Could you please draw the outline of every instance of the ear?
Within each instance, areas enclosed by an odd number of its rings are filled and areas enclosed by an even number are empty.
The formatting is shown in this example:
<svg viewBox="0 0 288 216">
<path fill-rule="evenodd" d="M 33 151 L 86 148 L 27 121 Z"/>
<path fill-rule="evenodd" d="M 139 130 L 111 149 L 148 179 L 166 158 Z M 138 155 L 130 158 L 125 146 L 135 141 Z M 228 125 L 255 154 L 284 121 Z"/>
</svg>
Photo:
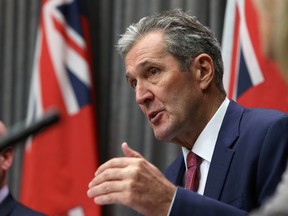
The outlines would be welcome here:
<svg viewBox="0 0 288 216">
<path fill-rule="evenodd" d="M 13 162 L 13 149 L 10 147 L 9 147 L 5 149 L 0 153 L 0 160 L 1 160 L 0 164 L 2 169 L 8 171 L 11 166 Z"/>
<path fill-rule="evenodd" d="M 212 58 L 207 54 L 203 53 L 202 53 L 195 58 L 193 62 L 194 66 L 194 69 L 196 69 L 196 77 L 200 87 L 202 90 L 206 90 L 211 84 L 212 81 L 214 77 L 214 67 Z"/>
</svg>

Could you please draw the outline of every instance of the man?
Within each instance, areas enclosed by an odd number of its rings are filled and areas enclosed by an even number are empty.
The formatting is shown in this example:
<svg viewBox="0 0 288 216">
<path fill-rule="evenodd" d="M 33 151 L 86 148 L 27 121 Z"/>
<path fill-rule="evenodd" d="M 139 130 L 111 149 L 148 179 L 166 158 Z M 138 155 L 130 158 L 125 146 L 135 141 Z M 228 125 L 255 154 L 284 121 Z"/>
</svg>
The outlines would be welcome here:
<svg viewBox="0 0 288 216">
<path fill-rule="evenodd" d="M 12 195 L 9 191 L 7 183 L 7 173 L 9 169 L 13 162 L 13 149 L 9 147 L 0 152 L 0 215 L 3 216 L 43 216 L 44 214 L 35 211 L 26 207 L 20 203 L 15 200 Z M 2 122 L 0 122 L 0 136 L 4 134 L 6 131 L 6 129 Z"/>
<path fill-rule="evenodd" d="M 129 148 L 126 143 L 121 144 L 125 157 L 111 159 L 99 167 L 94 178 L 89 184 L 88 196 L 94 198 L 94 202 L 101 205 L 115 203 L 125 205 L 145 215 L 217 215 L 226 216 L 247 215 L 248 211 L 262 205 L 265 199 L 270 196 L 279 181 L 284 170 L 288 152 L 288 116 L 278 111 L 259 109 L 247 109 L 226 98 L 226 94 L 222 84 L 223 66 L 220 47 L 215 37 L 209 29 L 204 26 L 195 18 L 179 10 L 172 10 L 141 19 L 138 23 L 130 26 L 118 42 L 118 50 L 125 60 L 127 81 L 135 91 L 135 97 L 136 101 L 147 118 L 157 139 L 174 143 L 182 147 L 183 152 L 171 165 L 166 171 L 164 175 L 137 152 Z M 196 159 L 192 162 L 199 165 L 190 169 L 190 155 Z"/>
</svg>

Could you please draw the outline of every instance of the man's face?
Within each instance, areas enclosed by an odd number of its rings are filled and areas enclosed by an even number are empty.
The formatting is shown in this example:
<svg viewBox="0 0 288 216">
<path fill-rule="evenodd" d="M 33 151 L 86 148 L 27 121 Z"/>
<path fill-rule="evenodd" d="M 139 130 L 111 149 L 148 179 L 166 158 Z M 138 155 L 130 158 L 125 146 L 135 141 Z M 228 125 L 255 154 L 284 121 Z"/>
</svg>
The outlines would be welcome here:
<svg viewBox="0 0 288 216">
<path fill-rule="evenodd" d="M 181 71 L 179 64 L 173 56 L 165 51 L 165 46 L 163 38 L 163 34 L 159 31 L 154 31 L 146 35 L 137 42 L 128 53 L 125 59 L 126 69 L 126 75 L 128 83 L 134 88 L 136 101 L 147 118 L 154 132 L 156 138 L 163 141 L 173 141 L 177 143 L 186 139 L 193 129 L 193 125 L 196 120 L 194 116 L 201 116 L 201 111 L 199 107 L 201 103 L 201 94 L 195 74 L 192 66 L 190 72 L 185 72 Z"/>
</svg>

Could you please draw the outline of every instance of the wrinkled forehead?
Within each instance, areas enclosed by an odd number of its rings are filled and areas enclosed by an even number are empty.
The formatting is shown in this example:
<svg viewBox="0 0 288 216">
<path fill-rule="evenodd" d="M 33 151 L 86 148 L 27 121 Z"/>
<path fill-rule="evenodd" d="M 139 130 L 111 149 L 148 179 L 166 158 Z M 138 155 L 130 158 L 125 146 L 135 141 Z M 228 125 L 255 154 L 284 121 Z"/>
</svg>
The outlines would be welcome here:
<svg viewBox="0 0 288 216">
<path fill-rule="evenodd" d="M 166 46 L 164 38 L 163 33 L 159 31 L 154 31 L 152 32 L 147 33 L 149 34 L 144 35 L 137 40 L 131 47 L 127 53 L 125 57 L 125 62 L 129 61 L 137 57 L 142 57 L 148 55 L 155 55 L 157 56 L 167 54 L 166 50 Z"/>
<path fill-rule="evenodd" d="M 126 54 L 127 55 L 133 48 L 138 46 L 139 44 L 145 42 L 147 46 L 149 45 L 156 40 L 155 42 L 160 43 L 163 45 L 165 45 L 165 32 L 164 34 L 163 30 L 156 28 L 144 33 L 145 34 L 141 34 L 136 37 L 133 43 L 131 43 L 129 48 Z M 155 46 L 155 43 L 154 44 Z"/>
</svg>

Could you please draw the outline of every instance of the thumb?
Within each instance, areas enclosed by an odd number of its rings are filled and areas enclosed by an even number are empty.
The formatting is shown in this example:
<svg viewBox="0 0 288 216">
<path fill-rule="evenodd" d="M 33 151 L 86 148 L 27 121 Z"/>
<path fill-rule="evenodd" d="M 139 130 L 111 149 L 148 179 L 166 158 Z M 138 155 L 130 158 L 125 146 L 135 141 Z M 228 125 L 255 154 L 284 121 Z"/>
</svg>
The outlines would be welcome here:
<svg viewBox="0 0 288 216">
<path fill-rule="evenodd" d="M 126 142 L 123 142 L 121 146 L 123 152 L 126 157 L 132 157 L 143 158 L 143 156 L 141 154 L 134 150 L 130 148 Z"/>
</svg>

